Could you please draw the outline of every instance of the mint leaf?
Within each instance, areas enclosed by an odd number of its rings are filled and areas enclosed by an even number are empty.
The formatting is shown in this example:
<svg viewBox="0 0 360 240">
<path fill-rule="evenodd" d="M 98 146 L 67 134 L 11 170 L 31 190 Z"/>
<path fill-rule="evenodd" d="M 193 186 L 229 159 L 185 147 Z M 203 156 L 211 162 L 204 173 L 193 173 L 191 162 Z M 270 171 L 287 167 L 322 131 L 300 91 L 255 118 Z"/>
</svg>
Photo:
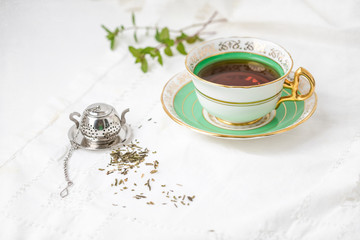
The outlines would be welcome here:
<svg viewBox="0 0 360 240">
<path fill-rule="evenodd" d="M 186 42 L 190 44 L 194 43 L 195 41 L 196 43 L 197 37 L 198 36 L 193 36 L 188 38 L 187 38 Z"/>
<path fill-rule="evenodd" d="M 186 40 L 186 42 L 190 44 L 195 43 L 197 41 L 203 41 L 203 39 L 201 39 L 198 35 L 194 35 L 196 36 L 188 37 Z"/>
<path fill-rule="evenodd" d="M 138 42 L 137 34 L 135 30 L 133 36 L 136 43 Z"/>
<path fill-rule="evenodd" d="M 132 11 L 132 22 L 135 27 L 136 24 L 135 19 L 135 15 Z"/>
<path fill-rule="evenodd" d="M 170 47 L 174 45 L 175 41 L 171 39 L 166 39 L 164 42 L 166 45 Z"/>
<path fill-rule="evenodd" d="M 119 32 L 120 31 L 119 28 L 116 28 L 113 33 L 112 31 L 111 31 L 103 25 L 100 26 L 107 32 L 106 38 L 107 36 L 107 38 L 110 42 L 110 46 L 111 50 L 114 50 L 115 43 L 115 39 Z"/>
<path fill-rule="evenodd" d="M 180 33 L 182 34 L 175 39 L 179 41 L 180 40 L 186 40 L 188 37 L 188 35 L 182 32 Z"/>
<path fill-rule="evenodd" d="M 146 59 L 144 57 L 141 61 L 141 69 L 145 74 L 148 70 L 148 63 Z"/>
<path fill-rule="evenodd" d="M 176 48 L 178 51 L 180 53 L 184 55 L 187 55 L 187 53 L 185 49 L 184 44 L 181 42 L 179 42 Z"/>
<path fill-rule="evenodd" d="M 112 33 L 110 30 L 103 25 L 100 26 L 106 31 L 106 32 L 110 34 L 111 33 Z"/>
<path fill-rule="evenodd" d="M 141 57 L 142 53 L 141 55 L 141 49 L 137 49 L 132 46 L 129 46 L 129 50 L 132 55 L 136 58 L 137 58 Z"/>
<path fill-rule="evenodd" d="M 169 30 L 166 26 L 165 28 L 163 28 L 160 34 L 159 39 L 162 43 L 163 42 L 168 39 L 170 38 Z"/>
<path fill-rule="evenodd" d="M 148 54 L 153 58 L 157 56 L 157 52 L 158 50 L 156 48 L 152 47 L 147 47 L 141 51 L 144 52 L 142 53 Z"/>
<path fill-rule="evenodd" d="M 157 59 L 160 65 L 163 65 L 163 62 L 162 57 L 160 51 L 157 51 L 157 56 L 158 58 Z"/>
<path fill-rule="evenodd" d="M 173 54 L 171 48 L 168 46 L 164 49 L 164 53 L 168 56 L 173 56 Z"/>
<path fill-rule="evenodd" d="M 156 41 L 161 42 L 160 39 L 160 33 L 157 27 L 156 30 L 155 37 Z"/>
</svg>

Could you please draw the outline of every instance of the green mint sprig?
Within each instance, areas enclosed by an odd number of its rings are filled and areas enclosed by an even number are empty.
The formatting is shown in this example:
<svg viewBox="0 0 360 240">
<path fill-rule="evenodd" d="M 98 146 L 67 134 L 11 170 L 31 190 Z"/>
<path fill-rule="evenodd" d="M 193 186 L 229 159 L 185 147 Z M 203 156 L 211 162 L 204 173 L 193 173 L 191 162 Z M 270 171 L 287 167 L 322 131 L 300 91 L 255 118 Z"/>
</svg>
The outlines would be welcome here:
<svg viewBox="0 0 360 240">
<path fill-rule="evenodd" d="M 178 30 L 172 30 L 167 27 L 160 28 L 151 26 L 137 26 L 134 12 L 131 18 L 132 22 L 132 26 L 126 27 L 123 25 L 118 26 L 112 31 L 103 25 L 101 26 L 107 33 L 106 37 L 110 42 L 110 49 L 114 51 L 118 35 L 126 31 L 133 31 L 133 37 L 135 42 L 138 43 L 138 39 L 137 34 L 139 30 L 145 30 L 147 36 L 151 30 L 155 32 L 154 39 L 158 42 L 158 46 L 149 46 L 142 48 L 136 48 L 130 45 L 128 49 L 135 59 L 135 63 L 139 63 L 141 65 L 141 69 L 145 74 L 148 70 L 148 59 L 154 59 L 161 65 L 163 65 L 163 58 L 162 53 L 170 57 L 174 55 L 173 50 L 176 49 L 181 54 L 186 55 L 187 53 L 184 43 L 193 44 L 199 41 L 204 41 L 199 35 L 212 34 L 216 32 L 204 32 L 204 30 L 209 24 L 227 21 L 223 18 L 219 19 L 215 19 L 217 12 L 216 12 L 205 22 L 190 25 Z M 196 27 L 200 27 L 198 31 L 190 35 L 185 33 L 186 30 Z"/>
</svg>

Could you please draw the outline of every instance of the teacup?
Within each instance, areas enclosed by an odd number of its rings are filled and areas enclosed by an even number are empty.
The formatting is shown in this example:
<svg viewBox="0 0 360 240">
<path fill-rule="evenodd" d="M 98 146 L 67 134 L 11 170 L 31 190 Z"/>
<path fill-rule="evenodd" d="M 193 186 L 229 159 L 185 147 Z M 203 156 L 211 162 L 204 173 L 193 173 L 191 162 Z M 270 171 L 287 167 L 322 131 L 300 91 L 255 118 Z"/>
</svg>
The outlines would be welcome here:
<svg viewBox="0 0 360 240">
<path fill-rule="evenodd" d="M 230 124 L 245 124 L 254 122 L 266 115 L 279 106 L 283 101 L 301 101 L 307 99 L 313 94 L 315 87 L 315 82 L 313 76 L 305 69 L 300 67 L 295 72 L 293 81 L 289 81 L 289 75 L 292 71 L 293 61 L 289 53 L 282 47 L 269 41 L 250 37 L 229 37 L 207 41 L 191 50 L 186 57 L 185 64 L 194 84 L 196 94 L 200 103 L 207 112 L 215 117 L 222 122 Z M 275 70 L 279 75 L 279 77 L 266 83 L 258 83 L 255 85 L 241 86 L 215 83 L 198 76 L 199 71 L 210 62 L 220 61 L 222 59 L 243 59 L 257 63 L 261 63 Z M 309 83 L 310 87 L 308 93 L 299 93 L 298 88 L 300 76 L 304 76 Z M 291 95 L 281 97 L 283 87 L 292 89 Z"/>
</svg>

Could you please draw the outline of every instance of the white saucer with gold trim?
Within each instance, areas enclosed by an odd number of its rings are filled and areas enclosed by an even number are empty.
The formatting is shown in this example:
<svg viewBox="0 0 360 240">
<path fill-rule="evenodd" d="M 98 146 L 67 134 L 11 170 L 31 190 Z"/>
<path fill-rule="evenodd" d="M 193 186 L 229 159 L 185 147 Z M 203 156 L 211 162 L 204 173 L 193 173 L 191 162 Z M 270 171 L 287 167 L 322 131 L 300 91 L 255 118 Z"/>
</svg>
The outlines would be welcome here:
<svg viewBox="0 0 360 240">
<path fill-rule="evenodd" d="M 307 99 L 303 101 L 292 101 L 282 102 L 278 108 L 263 117 L 245 125 L 240 125 L 228 124 L 222 120 L 215 117 L 207 113 L 200 104 L 196 95 L 190 75 L 185 71 L 177 74 L 168 81 L 164 87 L 161 97 L 162 104 L 165 111 L 170 118 L 181 125 L 185 126 L 197 132 L 208 135 L 222 138 L 245 139 L 249 139 L 263 137 L 285 132 L 294 128 L 309 119 L 316 110 L 317 102 L 317 96 L 315 92 Z M 310 84 L 306 81 L 300 81 L 299 88 L 299 92 L 307 92 Z M 290 95 L 292 90 L 283 88 L 282 96 Z M 291 81 L 293 77 L 293 72 L 290 76 Z"/>
</svg>

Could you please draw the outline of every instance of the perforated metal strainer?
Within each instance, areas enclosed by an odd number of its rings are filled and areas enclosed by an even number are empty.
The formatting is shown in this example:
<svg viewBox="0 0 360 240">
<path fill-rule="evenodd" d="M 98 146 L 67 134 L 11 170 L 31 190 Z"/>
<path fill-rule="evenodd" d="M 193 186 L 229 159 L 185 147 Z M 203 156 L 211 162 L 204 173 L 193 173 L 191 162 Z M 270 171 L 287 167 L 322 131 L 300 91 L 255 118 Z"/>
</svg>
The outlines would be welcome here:
<svg viewBox="0 0 360 240">
<path fill-rule="evenodd" d="M 82 115 L 80 113 L 76 112 L 71 113 L 69 117 L 75 124 L 74 126 L 70 128 L 68 135 L 70 140 L 71 146 L 69 151 L 64 160 L 64 171 L 65 179 L 67 182 L 67 186 L 60 194 L 61 197 L 66 197 L 68 194 L 68 188 L 74 184 L 69 178 L 68 167 L 68 162 L 74 150 L 79 148 L 91 150 L 97 150 L 115 148 L 118 144 L 123 143 L 129 139 L 131 135 L 131 131 L 129 125 L 126 124 L 125 114 L 130 110 L 125 108 L 120 117 L 116 110 L 110 105 L 103 103 L 96 103 L 87 107 L 84 111 Z M 81 117 L 80 121 L 74 118 L 74 116 Z M 120 136 L 123 131 L 122 137 Z"/>
</svg>

